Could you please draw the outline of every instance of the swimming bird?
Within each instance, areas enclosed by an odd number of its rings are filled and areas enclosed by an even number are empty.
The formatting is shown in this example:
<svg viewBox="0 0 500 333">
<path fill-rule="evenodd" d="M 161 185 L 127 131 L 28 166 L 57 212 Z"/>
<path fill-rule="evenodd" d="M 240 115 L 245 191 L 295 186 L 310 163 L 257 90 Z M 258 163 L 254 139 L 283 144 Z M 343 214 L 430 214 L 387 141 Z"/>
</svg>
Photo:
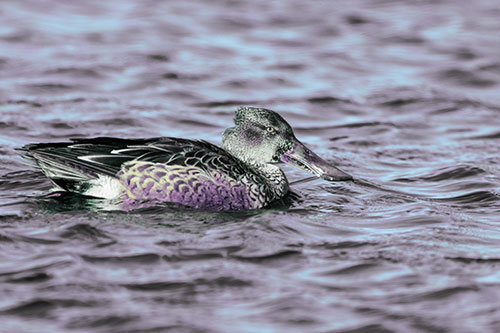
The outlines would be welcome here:
<svg viewBox="0 0 500 333">
<path fill-rule="evenodd" d="M 276 112 L 268 109 L 251 107 L 240 107 L 236 112 L 234 120 L 235 126 L 224 130 L 221 148 L 206 141 L 168 137 L 159 137 L 140 139 L 127 139 L 104 137 L 85 139 L 71 139 L 72 142 L 28 144 L 20 149 L 25 157 L 33 161 L 59 190 L 79 193 L 88 196 L 117 200 L 125 206 L 139 201 L 156 202 L 169 202 L 204 210 L 223 211 L 260 209 L 281 198 L 289 191 L 289 184 L 284 173 L 276 164 L 285 163 L 328 180 L 350 180 L 352 177 L 319 157 L 296 138 L 290 125 Z"/>
</svg>

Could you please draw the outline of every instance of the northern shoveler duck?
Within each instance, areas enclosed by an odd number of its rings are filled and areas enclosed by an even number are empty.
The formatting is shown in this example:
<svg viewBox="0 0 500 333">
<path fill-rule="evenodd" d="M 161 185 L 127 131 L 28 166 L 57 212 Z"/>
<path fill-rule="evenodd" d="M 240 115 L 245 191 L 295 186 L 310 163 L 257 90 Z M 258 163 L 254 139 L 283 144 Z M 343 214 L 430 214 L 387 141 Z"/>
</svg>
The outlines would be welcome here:
<svg viewBox="0 0 500 333">
<path fill-rule="evenodd" d="M 221 148 L 205 141 L 166 137 L 139 139 L 124 139 L 105 137 L 86 139 L 71 139 L 71 142 L 30 144 L 20 148 L 26 158 L 34 160 L 43 173 L 61 190 L 101 198 L 116 199 L 123 203 L 142 201 L 161 202 L 171 202 L 199 209 L 220 211 L 225 210 L 243 210 L 263 208 L 275 200 L 282 198 L 290 189 L 286 176 L 276 164 L 283 162 L 328 180 L 351 180 L 351 176 L 331 165 L 314 153 L 296 138 L 290 125 L 277 113 L 269 109 L 249 107 L 241 107 L 235 112 L 235 127 L 224 130 Z"/>
</svg>

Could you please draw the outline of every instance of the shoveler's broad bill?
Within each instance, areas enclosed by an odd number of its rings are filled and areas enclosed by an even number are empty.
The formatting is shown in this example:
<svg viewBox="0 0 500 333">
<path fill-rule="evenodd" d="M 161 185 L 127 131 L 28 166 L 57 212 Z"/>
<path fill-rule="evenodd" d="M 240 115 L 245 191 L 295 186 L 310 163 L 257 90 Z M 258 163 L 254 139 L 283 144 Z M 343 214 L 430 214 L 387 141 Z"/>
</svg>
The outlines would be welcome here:
<svg viewBox="0 0 500 333">
<path fill-rule="evenodd" d="M 204 210 L 224 211 L 260 209 L 283 197 L 290 190 L 286 176 L 276 164 L 283 162 L 331 181 L 340 180 L 352 180 L 351 176 L 328 163 L 313 152 L 296 138 L 290 125 L 277 113 L 269 109 L 249 107 L 241 107 L 235 112 L 235 126 L 223 132 L 222 149 L 206 141 L 167 137 L 139 139 L 126 139 L 103 137 L 87 139 L 72 139 L 71 142 L 30 144 L 20 149 L 26 157 L 34 161 L 44 174 L 53 182 L 57 189 L 100 198 L 114 199 L 126 206 L 136 202 L 169 202 Z"/>
</svg>

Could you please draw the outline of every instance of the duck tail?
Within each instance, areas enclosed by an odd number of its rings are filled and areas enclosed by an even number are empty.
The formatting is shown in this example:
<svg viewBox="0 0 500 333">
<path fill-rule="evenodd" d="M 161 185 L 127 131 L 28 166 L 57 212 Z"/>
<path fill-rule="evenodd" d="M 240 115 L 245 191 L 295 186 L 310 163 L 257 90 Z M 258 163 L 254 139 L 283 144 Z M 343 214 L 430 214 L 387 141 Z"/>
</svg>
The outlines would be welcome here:
<svg viewBox="0 0 500 333">
<path fill-rule="evenodd" d="M 18 149 L 21 153 L 23 157 L 32 162 L 59 188 L 70 192 L 85 193 L 92 186 L 92 182 L 105 176 L 114 176 L 117 172 L 116 167 L 112 167 L 96 161 L 97 156 L 88 156 L 88 151 L 76 148 L 73 143 L 57 143 L 47 144 L 30 144 Z"/>
</svg>

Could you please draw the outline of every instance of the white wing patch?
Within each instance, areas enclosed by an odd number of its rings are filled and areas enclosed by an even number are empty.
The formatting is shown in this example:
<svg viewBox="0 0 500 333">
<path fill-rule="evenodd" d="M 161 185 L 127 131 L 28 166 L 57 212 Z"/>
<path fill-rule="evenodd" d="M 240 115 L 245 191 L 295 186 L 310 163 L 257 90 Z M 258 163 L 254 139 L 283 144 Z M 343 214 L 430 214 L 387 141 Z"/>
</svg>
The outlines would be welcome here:
<svg viewBox="0 0 500 333">
<path fill-rule="evenodd" d="M 92 180 L 88 182 L 91 186 L 84 194 L 90 196 L 101 198 L 110 199 L 114 199 L 118 197 L 124 189 L 120 182 L 116 179 L 112 177 L 108 176 L 103 176 L 99 175 L 99 178 Z"/>
</svg>

